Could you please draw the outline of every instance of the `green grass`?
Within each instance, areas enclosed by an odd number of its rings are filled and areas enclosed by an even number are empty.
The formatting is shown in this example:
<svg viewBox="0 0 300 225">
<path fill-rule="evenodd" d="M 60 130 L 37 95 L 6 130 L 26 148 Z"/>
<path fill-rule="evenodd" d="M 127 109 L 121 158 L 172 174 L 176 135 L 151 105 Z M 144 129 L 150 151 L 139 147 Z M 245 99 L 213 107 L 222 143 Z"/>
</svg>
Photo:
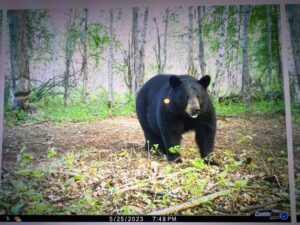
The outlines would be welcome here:
<svg viewBox="0 0 300 225">
<path fill-rule="evenodd" d="M 64 107 L 64 102 L 62 96 L 55 96 L 53 97 L 35 101 L 34 104 L 38 109 L 38 113 L 33 115 L 28 115 L 20 110 L 10 111 L 6 104 L 4 116 L 6 125 L 17 125 L 32 121 L 41 121 L 64 122 L 85 122 L 97 120 L 106 118 L 110 116 L 122 116 L 129 115 L 135 112 L 135 99 L 130 94 L 120 95 L 114 95 L 113 109 L 109 110 L 107 102 L 108 101 L 107 94 L 103 92 L 98 93 L 89 97 L 86 104 L 83 103 L 80 97 L 76 92 L 71 94 L 67 106 L 68 107 Z"/>
<path fill-rule="evenodd" d="M 217 103 L 213 104 L 215 105 L 217 115 L 225 116 L 234 115 L 242 115 L 248 113 L 250 113 L 256 115 L 270 115 L 274 114 L 279 113 L 284 115 L 285 111 L 284 100 L 279 100 L 281 101 L 254 101 L 249 108 L 244 102 L 232 103 Z"/>
<path fill-rule="evenodd" d="M 107 93 L 102 91 L 89 96 L 86 104 L 83 103 L 79 91 L 70 93 L 67 107 L 64 107 L 64 102 L 62 96 L 57 96 L 45 98 L 41 100 L 34 100 L 36 96 L 32 96 L 35 105 L 38 109 L 38 113 L 33 115 L 28 115 L 21 110 L 9 111 L 6 103 L 4 109 L 5 126 L 10 126 L 19 125 L 28 122 L 40 121 L 42 122 L 46 121 L 57 122 L 88 122 L 106 118 L 110 116 L 123 116 L 135 114 L 135 97 L 129 94 L 119 95 L 115 94 L 114 98 L 113 107 L 110 111 L 107 104 L 108 98 Z M 259 115 L 272 115 L 278 113 L 284 115 L 285 111 L 284 106 L 284 100 L 278 101 L 256 101 L 252 103 L 250 107 L 247 107 L 245 103 L 241 101 L 236 103 L 232 102 L 218 103 L 214 103 L 217 115 L 225 116 L 250 114 Z M 293 102 L 292 107 L 292 113 L 294 121 L 300 121 L 299 111 L 297 110 L 297 106 Z"/>
</svg>

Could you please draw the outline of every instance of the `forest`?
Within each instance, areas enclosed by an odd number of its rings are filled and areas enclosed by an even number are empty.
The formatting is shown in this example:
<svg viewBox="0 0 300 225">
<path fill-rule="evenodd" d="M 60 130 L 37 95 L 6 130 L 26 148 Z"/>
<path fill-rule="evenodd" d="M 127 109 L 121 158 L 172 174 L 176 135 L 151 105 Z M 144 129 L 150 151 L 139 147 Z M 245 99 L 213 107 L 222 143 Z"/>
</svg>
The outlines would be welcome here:
<svg viewBox="0 0 300 225">
<path fill-rule="evenodd" d="M 4 121 L 2 184 L 0 199 L 0 214 L 80 215 L 133 214 L 223 215 L 250 215 L 261 209 L 275 209 L 290 214 L 288 180 L 288 170 L 281 45 L 280 9 L 279 5 L 181 6 L 172 6 L 164 8 L 150 5 L 143 7 L 67 9 L 9 10 L 1 12 L 1 37 L 6 56 L 5 68 Z M 199 155 L 192 132 L 185 134 L 180 148 L 183 163 L 171 163 L 156 149 L 144 149 L 144 136 L 135 114 L 135 96 L 146 81 L 158 74 L 190 74 L 198 79 L 208 74 L 213 79 L 207 91 L 213 100 L 217 115 L 217 133 L 214 151 L 211 155 L 218 165 L 207 165 Z M 290 75 L 293 122 L 299 123 L 300 100 L 299 95 L 299 61 L 293 59 L 300 53 L 294 50 L 297 42 L 291 34 L 290 61 L 293 65 L 290 69 Z M 293 21 L 287 20 L 291 33 L 299 32 L 299 26 L 293 26 Z M 296 19 L 298 11 L 289 16 Z"/>
</svg>

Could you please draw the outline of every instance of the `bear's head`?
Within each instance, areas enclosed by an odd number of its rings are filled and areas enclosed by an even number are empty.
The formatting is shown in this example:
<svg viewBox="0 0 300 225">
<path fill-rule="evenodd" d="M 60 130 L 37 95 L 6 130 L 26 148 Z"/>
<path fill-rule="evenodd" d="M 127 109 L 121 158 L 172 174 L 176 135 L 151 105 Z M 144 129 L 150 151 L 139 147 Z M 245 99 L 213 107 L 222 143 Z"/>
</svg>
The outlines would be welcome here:
<svg viewBox="0 0 300 225">
<path fill-rule="evenodd" d="M 200 80 L 180 78 L 177 76 L 170 76 L 169 82 L 173 92 L 174 103 L 179 110 L 184 114 L 189 117 L 194 119 L 198 117 L 201 113 L 206 112 L 209 102 L 209 97 L 207 92 L 207 88 L 211 80 L 210 76 L 206 75 L 201 78 Z"/>
</svg>

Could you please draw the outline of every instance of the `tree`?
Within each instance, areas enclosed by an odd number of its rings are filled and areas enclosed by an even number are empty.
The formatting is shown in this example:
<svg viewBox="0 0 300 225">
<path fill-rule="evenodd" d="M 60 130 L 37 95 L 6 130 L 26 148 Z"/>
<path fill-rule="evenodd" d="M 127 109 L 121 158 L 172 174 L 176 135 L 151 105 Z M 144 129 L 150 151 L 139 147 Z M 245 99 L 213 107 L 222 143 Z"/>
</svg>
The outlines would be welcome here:
<svg viewBox="0 0 300 225">
<path fill-rule="evenodd" d="M 113 23 L 114 11 L 112 7 L 109 12 L 110 17 L 109 22 L 109 52 L 108 57 L 109 55 L 108 64 L 108 107 L 109 109 L 112 107 L 113 97 L 113 61 L 114 57 L 113 52 L 113 34 L 114 36 L 113 29 Z"/>
<path fill-rule="evenodd" d="M 154 46 L 153 48 L 155 53 L 157 66 L 157 73 L 160 74 L 161 74 L 163 70 L 162 69 L 161 49 L 161 42 L 159 29 L 157 23 L 156 17 L 153 19 L 156 26 L 157 46 L 158 47 Z"/>
<path fill-rule="evenodd" d="M 131 51 L 132 55 L 129 59 L 133 58 L 133 64 L 129 63 L 129 65 L 133 65 L 133 75 L 131 81 L 134 83 L 131 85 L 132 89 L 131 93 L 137 93 L 144 82 L 145 72 L 145 67 L 144 63 L 145 51 L 146 37 L 148 22 L 148 7 L 145 8 L 144 14 L 143 25 L 140 26 L 138 20 L 139 22 L 139 10 L 137 7 L 133 7 L 132 12 L 132 33 L 131 44 L 129 44 L 131 47 L 130 53 Z"/>
<path fill-rule="evenodd" d="M 10 55 L 11 69 L 12 91 L 13 95 L 11 101 L 10 109 L 16 109 L 21 108 L 30 113 L 35 112 L 34 108 L 30 104 L 30 96 L 29 98 L 30 90 L 30 83 L 29 60 L 29 37 L 27 24 L 28 22 L 28 12 L 25 10 L 8 10 L 7 15 L 8 20 L 9 24 L 9 33 Z"/>
<path fill-rule="evenodd" d="M 242 16 L 242 25 L 241 29 L 242 38 L 241 42 L 242 50 L 242 97 L 248 106 L 250 106 L 251 102 L 251 79 L 249 69 L 248 47 L 247 43 L 248 30 L 250 14 L 250 6 L 246 5 L 245 6 L 241 6 Z"/>
<path fill-rule="evenodd" d="M 132 93 L 136 93 L 137 85 L 137 81 L 136 83 L 137 78 L 139 62 L 137 61 L 139 60 L 138 55 L 138 41 L 139 31 L 138 26 L 139 12 L 139 8 L 137 7 L 133 7 L 132 12 L 132 34 L 131 43 L 133 58 L 133 82 L 132 89 L 133 87 Z"/>
<path fill-rule="evenodd" d="M 164 74 L 165 70 L 167 57 L 167 41 L 168 33 L 169 17 L 169 8 L 167 8 L 165 12 L 165 18 L 164 22 L 165 24 L 164 30 L 164 34 L 163 51 L 163 60 L 161 68 L 161 69 Z"/>
<path fill-rule="evenodd" d="M 133 82 L 133 74 L 132 67 L 133 69 L 132 62 L 132 50 L 131 43 L 132 42 L 128 41 L 128 50 L 126 51 L 125 49 L 124 54 L 124 55 L 123 59 L 125 67 L 124 72 L 124 80 L 127 87 L 130 93 L 132 94 L 134 93 Z"/>
<path fill-rule="evenodd" d="M 292 49 L 294 62 L 295 69 L 294 74 L 295 78 L 295 82 L 296 88 L 295 86 L 296 95 L 296 99 L 298 106 L 300 112 L 300 90 L 299 92 L 300 86 L 300 25 L 299 27 L 300 21 L 300 5 L 286 5 L 286 9 L 289 26 L 291 42 Z"/>
<path fill-rule="evenodd" d="M 145 56 L 145 51 L 146 37 L 148 22 L 148 7 L 146 7 L 144 13 L 143 25 L 140 29 L 141 31 L 139 39 L 139 57 L 138 64 L 139 62 L 138 69 L 137 73 L 138 71 L 136 82 L 136 93 L 141 88 L 144 83 L 145 73 L 145 66 L 144 62 Z"/>
<path fill-rule="evenodd" d="M 198 25 L 198 33 L 197 31 L 198 37 L 198 60 L 201 73 L 200 73 L 202 77 L 205 75 L 206 71 L 206 67 L 204 59 L 204 47 L 203 40 L 202 23 L 203 17 L 201 12 L 204 7 L 205 6 L 199 6 L 197 7 Z"/>
<path fill-rule="evenodd" d="M 227 39 L 228 45 L 226 51 L 227 52 L 226 57 L 226 63 L 225 63 L 227 70 L 227 76 L 229 92 L 229 96 L 236 96 L 240 90 L 238 86 L 238 75 L 241 74 L 241 70 L 240 72 L 241 67 L 241 63 L 240 58 L 241 60 L 239 41 L 240 43 L 240 27 L 241 23 L 240 10 L 239 6 L 230 6 L 229 9 L 230 17 L 228 26 Z"/>
<path fill-rule="evenodd" d="M 272 45 L 271 28 L 271 16 L 270 7 L 271 6 L 267 5 L 266 15 L 267 19 L 267 30 L 268 52 L 268 81 L 270 85 L 272 81 Z M 272 97 L 272 91 L 269 91 L 269 98 L 271 101 Z"/>
<path fill-rule="evenodd" d="M 166 65 L 167 53 L 167 43 L 168 33 L 169 15 L 169 8 L 167 8 L 165 12 L 165 17 L 164 21 L 165 25 L 164 30 L 164 39 L 162 48 L 161 46 L 161 34 L 160 34 L 156 18 L 153 19 L 156 27 L 157 44 L 157 48 L 156 46 L 153 47 L 155 53 L 157 65 L 157 73 L 159 74 L 164 73 Z"/>
<path fill-rule="evenodd" d="M 88 40 L 88 9 L 84 9 L 84 19 L 83 17 L 84 24 L 84 28 L 82 32 L 82 38 L 81 40 L 83 48 L 82 57 L 82 66 L 81 70 L 83 81 L 83 103 L 87 104 L 88 87 L 87 89 L 88 83 L 88 66 L 87 62 L 88 56 L 87 50 Z"/>
<path fill-rule="evenodd" d="M 72 61 L 73 54 L 75 49 L 76 43 L 78 36 L 78 30 L 76 29 L 76 25 L 75 21 L 77 16 L 77 10 L 70 9 L 68 12 L 68 21 L 66 25 L 66 39 L 64 47 L 65 57 L 65 71 L 63 77 L 64 97 L 63 95 L 64 101 L 64 105 L 66 108 L 70 89 L 71 85 L 72 87 L 71 81 L 71 77 L 75 75 L 71 73 L 70 68 Z"/>
<path fill-rule="evenodd" d="M 225 6 L 224 9 L 221 19 L 221 23 L 219 32 L 220 38 L 220 42 L 218 51 L 217 55 L 216 64 L 216 70 L 215 81 L 213 84 L 213 95 L 217 97 L 218 93 L 219 86 L 219 82 L 221 75 L 224 57 L 225 55 L 225 46 L 226 34 L 228 22 L 228 12 L 229 6 Z"/>
<path fill-rule="evenodd" d="M 193 28 L 193 8 L 191 5 L 188 9 L 188 16 L 189 20 L 188 25 L 188 74 L 193 75 L 194 75 L 197 73 L 194 65 L 194 50 L 193 52 L 194 46 Z"/>
</svg>

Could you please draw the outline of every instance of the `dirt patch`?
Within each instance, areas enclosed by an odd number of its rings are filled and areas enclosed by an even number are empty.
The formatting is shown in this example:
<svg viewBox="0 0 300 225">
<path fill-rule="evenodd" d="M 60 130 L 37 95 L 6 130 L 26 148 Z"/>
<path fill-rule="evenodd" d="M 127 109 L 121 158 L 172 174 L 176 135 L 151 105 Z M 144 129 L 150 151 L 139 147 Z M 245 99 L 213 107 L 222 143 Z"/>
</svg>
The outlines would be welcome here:
<svg viewBox="0 0 300 225">
<path fill-rule="evenodd" d="M 125 148 L 129 148 L 133 147 L 142 149 L 144 145 L 144 135 L 136 117 L 118 117 L 87 123 L 73 123 L 53 124 L 49 123 L 37 124 L 32 125 L 28 124 L 12 128 L 4 128 L 3 150 L 4 166 L 11 167 L 9 164 L 16 165 L 17 161 L 17 156 L 20 150 L 25 147 L 27 151 L 33 153 L 37 160 L 45 158 L 49 147 L 55 147 L 59 154 L 72 150 L 86 148 L 111 149 L 117 151 Z M 217 122 L 217 132 L 214 152 L 221 152 L 225 149 L 229 149 L 239 154 L 243 153 L 247 153 L 247 146 L 243 143 L 238 143 L 238 139 L 243 139 L 242 135 L 249 135 L 252 140 L 251 144 L 253 148 L 270 147 L 272 152 L 268 152 L 261 151 L 261 154 L 271 155 L 280 150 L 286 149 L 286 134 L 285 125 L 283 119 L 277 120 L 276 118 L 270 119 L 266 117 L 220 117 Z M 183 135 L 182 146 L 186 148 L 196 147 L 193 131 Z"/>
<path fill-rule="evenodd" d="M 48 175 L 45 188 L 41 184 L 37 187 L 43 194 L 49 203 L 67 214 L 72 213 L 74 202 L 87 194 L 87 188 L 101 206 L 93 211 L 89 208 L 85 209 L 79 209 L 74 214 L 117 214 L 129 212 L 144 214 L 159 209 L 182 203 L 198 196 L 209 194 L 228 188 L 236 191 L 229 196 L 220 197 L 206 204 L 178 212 L 184 214 L 250 214 L 257 210 L 269 207 L 289 212 L 288 195 L 288 178 L 286 140 L 284 117 L 245 116 L 241 117 L 218 117 L 214 158 L 220 166 L 202 166 L 196 159 L 199 155 L 198 150 L 189 150 L 196 148 L 193 132 L 185 134 L 182 141 L 182 164 L 169 163 L 160 155 L 149 155 L 144 149 L 144 136 L 137 119 L 133 117 L 117 117 L 88 123 L 38 124 L 29 124 L 11 128 L 5 128 L 4 132 L 3 165 L 5 169 L 4 176 L 15 176 L 13 172 L 20 169 L 18 155 L 22 149 L 35 156 L 29 168 L 42 168 L 50 164 L 47 155 L 48 148 L 55 148 L 58 154 L 51 162 L 51 170 Z M 72 153 L 74 158 L 70 166 L 65 158 Z M 12 201 L 8 193 L 5 201 Z M 65 189 L 61 194 L 62 184 Z M 119 191 L 113 193 L 112 188 Z M 27 211 L 23 213 L 33 213 Z"/>
</svg>

